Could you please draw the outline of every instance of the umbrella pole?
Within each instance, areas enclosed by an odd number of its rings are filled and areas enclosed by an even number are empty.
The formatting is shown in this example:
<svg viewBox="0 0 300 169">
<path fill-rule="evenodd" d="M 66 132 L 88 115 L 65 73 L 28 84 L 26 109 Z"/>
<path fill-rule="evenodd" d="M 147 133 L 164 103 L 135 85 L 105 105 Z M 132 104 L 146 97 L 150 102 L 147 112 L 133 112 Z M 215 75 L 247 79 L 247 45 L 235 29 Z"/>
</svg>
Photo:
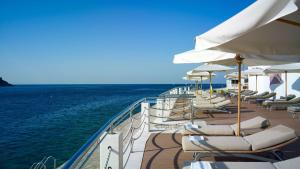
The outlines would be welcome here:
<svg viewBox="0 0 300 169">
<path fill-rule="evenodd" d="M 211 73 L 213 72 L 209 72 L 210 86 L 210 102 L 211 104 L 212 91 L 212 84 Z"/>
<path fill-rule="evenodd" d="M 238 67 L 238 108 L 237 117 L 238 115 L 237 120 L 237 131 L 236 135 L 239 136 L 240 136 L 240 118 L 241 102 L 241 66 L 243 59 L 243 57 L 242 59 L 238 53 L 236 56 L 236 60 Z"/>
<path fill-rule="evenodd" d="M 256 92 L 257 90 L 257 83 L 258 85 L 257 80 L 257 75 L 255 75 L 256 77 Z"/>
<path fill-rule="evenodd" d="M 196 95 L 198 95 L 198 80 L 196 80 Z"/>
<path fill-rule="evenodd" d="M 200 77 L 200 81 L 201 85 L 200 83 L 201 91 L 200 89 L 201 95 L 202 97 L 202 76 Z"/>
<path fill-rule="evenodd" d="M 285 71 L 285 97 L 287 97 L 287 71 Z"/>
</svg>

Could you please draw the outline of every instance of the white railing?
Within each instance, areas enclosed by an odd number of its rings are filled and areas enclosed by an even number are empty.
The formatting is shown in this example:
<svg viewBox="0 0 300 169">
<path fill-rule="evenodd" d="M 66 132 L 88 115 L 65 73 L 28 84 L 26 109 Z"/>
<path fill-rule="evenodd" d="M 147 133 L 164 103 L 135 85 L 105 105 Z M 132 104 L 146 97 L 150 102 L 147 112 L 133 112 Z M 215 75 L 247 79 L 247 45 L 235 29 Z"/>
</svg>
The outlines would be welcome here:
<svg viewBox="0 0 300 169">
<path fill-rule="evenodd" d="M 149 111 L 150 107 L 144 109 L 141 107 L 143 103 L 148 103 L 149 105 L 153 105 L 157 104 L 157 100 L 163 101 L 164 107 L 160 110 L 165 111 L 171 109 L 173 105 L 167 105 L 170 104 L 170 99 L 175 99 L 184 96 L 189 97 L 191 96 L 184 93 L 187 93 L 186 89 L 182 88 L 174 88 L 166 92 L 162 93 L 159 97 L 145 98 L 139 100 L 135 102 L 129 106 L 119 113 L 114 116 L 106 123 L 95 133 L 90 137 L 87 141 L 67 162 L 59 168 L 66 169 L 85 168 L 85 166 L 91 164 L 89 163 L 97 162 L 98 168 L 105 169 L 113 168 L 110 165 L 112 161 L 112 158 L 116 157 L 113 147 L 108 144 L 110 144 L 109 140 L 105 148 L 105 153 L 102 152 L 103 156 L 100 155 L 100 161 L 103 160 L 102 167 L 99 162 L 99 158 L 93 159 L 94 154 L 100 152 L 97 152 L 104 143 L 104 140 L 110 137 L 115 133 L 122 133 L 117 137 L 120 137 L 119 142 L 118 148 L 120 148 L 120 152 L 117 156 L 122 163 L 119 168 L 125 168 L 132 152 L 132 149 L 135 141 L 140 138 L 143 133 L 146 130 L 144 129 L 151 130 L 149 125 L 155 122 L 151 122 L 150 117 Z M 36 162 L 34 165 L 37 166 Z M 38 165 L 41 166 L 40 162 Z"/>
</svg>

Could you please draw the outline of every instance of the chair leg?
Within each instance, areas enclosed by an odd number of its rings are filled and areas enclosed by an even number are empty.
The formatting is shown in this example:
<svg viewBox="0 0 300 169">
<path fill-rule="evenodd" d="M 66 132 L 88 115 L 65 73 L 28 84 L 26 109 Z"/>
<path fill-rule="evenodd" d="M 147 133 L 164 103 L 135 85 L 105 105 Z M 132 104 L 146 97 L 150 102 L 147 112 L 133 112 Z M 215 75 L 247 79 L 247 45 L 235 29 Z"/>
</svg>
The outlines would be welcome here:
<svg viewBox="0 0 300 169">
<path fill-rule="evenodd" d="M 273 150 L 272 153 L 279 161 L 280 159 L 280 161 L 285 159 L 285 156 L 283 152 L 279 150 Z"/>
</svg>

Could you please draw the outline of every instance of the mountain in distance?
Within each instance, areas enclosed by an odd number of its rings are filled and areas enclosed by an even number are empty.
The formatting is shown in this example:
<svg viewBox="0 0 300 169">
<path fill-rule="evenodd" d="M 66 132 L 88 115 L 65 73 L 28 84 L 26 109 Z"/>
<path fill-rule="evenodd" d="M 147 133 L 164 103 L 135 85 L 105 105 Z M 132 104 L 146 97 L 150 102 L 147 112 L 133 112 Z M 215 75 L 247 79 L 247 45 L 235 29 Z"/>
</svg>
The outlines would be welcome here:
<svg viewBox="0 0 300 169">
<path fill-rule="evenodd" d="M 0 87 L 10 86 L 14 86 L 13 85 L 2 79 L 2 77 L 0 77 Z"/>
</svg>

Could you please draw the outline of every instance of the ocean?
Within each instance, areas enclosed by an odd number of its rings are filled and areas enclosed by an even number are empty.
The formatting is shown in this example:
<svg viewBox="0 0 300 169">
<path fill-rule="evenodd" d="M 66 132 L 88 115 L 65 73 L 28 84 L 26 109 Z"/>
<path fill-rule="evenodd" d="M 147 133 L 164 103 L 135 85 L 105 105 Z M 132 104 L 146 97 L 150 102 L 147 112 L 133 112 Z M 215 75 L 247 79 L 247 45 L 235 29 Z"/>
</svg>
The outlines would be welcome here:
<svg viewBox="0 0 300 169">
<path fill-rule="evenodd" d="M 0 169 L 28 169 L 34 162 L 38 162 L 45 156 L 54 156 L 57 160 L 58 166 L 69 159 L 101 125 L 105 123 L 109 118 L 140 98 L 156 96 L 163 92 L 177 86 L 172 84 L 154 85 L 141 84 L 141 85 L 132 84 L 116 85 L 102 84 L 104 85 L 18 85 L 11 87 L 0 87 Z M 215 84 L 214 87 L 223 87 L 226 85 L 220 84 Z M 203 88 L 208 89 L 208 85 L 204 85 Z"/>
</svg>

